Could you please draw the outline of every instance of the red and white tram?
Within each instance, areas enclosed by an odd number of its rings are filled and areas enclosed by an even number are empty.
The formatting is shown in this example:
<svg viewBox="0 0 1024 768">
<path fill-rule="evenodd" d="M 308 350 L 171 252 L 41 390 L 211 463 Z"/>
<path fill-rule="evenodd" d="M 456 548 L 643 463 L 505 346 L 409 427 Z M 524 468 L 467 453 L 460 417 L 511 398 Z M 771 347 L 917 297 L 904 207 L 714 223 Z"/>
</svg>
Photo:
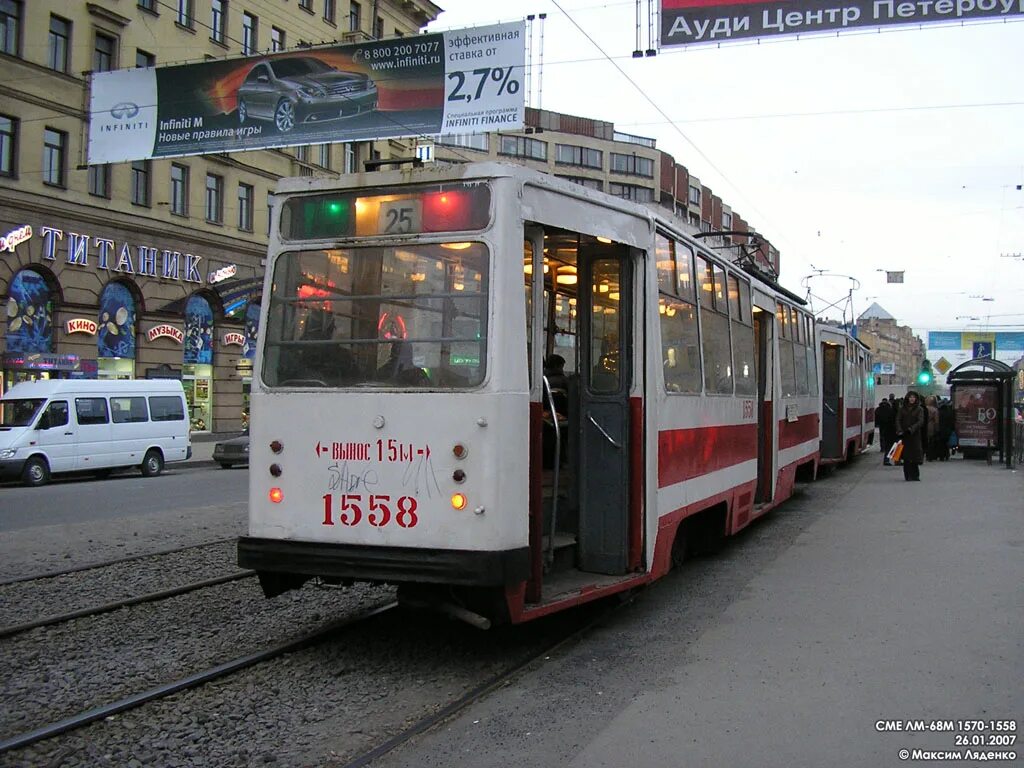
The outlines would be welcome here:
<svg viewBox="0 0 1024 768">
<path fill-rule="evenodd" d="M 822 385 L 822 427 L 820 453 L 820 463 L 827 466 L 844 463 L 865 450 L 874 442 L 874 384 L 872 356 L 868 347 L 840 327 L 818 322 L 815 329 L 819 348 L 820 374 Z"/>
<path fill-rule="evenodd" d="M 403 599 L 433 605 L 484 625 L 493 620 L 521 622 L 642 584 L 665 574 L 680 556 L 738 531 L 791 495 L 798 469 L 815 476 L 821 430 L 815 324 L 798 297 L 708 250 L 660 212 L 522 167 L 486 163 L 362 174 L 334 181 L 287 179 L 277 193 L 253 386 L 249 534 L 239 540 L 239 564 L 256 570 L 268 597 L 310 580 L 395 582 Z"/>
</svg>

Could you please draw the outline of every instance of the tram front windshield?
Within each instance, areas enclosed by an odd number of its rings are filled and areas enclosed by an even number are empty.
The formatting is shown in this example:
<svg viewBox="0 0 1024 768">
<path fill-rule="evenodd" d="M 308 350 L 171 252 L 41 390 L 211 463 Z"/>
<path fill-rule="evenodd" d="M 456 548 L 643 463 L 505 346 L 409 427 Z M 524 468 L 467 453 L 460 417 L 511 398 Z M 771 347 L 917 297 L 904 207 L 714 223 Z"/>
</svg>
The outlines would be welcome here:
<svg viewBox="0 0 1024 768">
<path fill-rule="evenodd" d="M 475 387 L 481 383 L 485 371 L 488 253 L 482 242 L 447 242 L 404 246 L 303 250 L 282 253 L 275 262 L 264 348 L 263 381 L 267 387 L 395 388 L 416 387 L 455 389 Z"/>
</svg>

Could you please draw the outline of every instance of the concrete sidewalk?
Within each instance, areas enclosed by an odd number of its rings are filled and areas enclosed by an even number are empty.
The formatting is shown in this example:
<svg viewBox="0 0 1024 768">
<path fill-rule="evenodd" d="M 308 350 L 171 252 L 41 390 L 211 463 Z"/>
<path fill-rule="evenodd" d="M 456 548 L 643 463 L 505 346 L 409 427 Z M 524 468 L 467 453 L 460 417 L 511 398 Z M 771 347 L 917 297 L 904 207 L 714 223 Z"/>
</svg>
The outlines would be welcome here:
<svg viewBox="0 0 1024 768">
<path fill-rule="evenodd" d="M 922 466 L 922 482 L 904 482 L 900 468 L 883 467 L 876 451 L 804 491 L 742 536 L 716 560 L 697 563 L 663 580 L 599 631 L 540 663 L 534 670 L 475 705 L 450 722 L 379 761 L 384 766 L 478 768 L 518 765 L 558 768 L 676 768 L 798 768 L 816 766 L 880 768 L 907 764 L 900 750 L 958 751 L 969 734 L 961 727 L 945 732 L 888 732 L 878 721 L 1016 720 L 1016 734 L 1024 729 L 1024 552 L 1024 474 L 976 461 L 956 460 Z M 977 761 L 953 759 L 951 765 L 978 765 Z M 1024 753 L 1021 744 L 998 749 Z"/>
</svg>

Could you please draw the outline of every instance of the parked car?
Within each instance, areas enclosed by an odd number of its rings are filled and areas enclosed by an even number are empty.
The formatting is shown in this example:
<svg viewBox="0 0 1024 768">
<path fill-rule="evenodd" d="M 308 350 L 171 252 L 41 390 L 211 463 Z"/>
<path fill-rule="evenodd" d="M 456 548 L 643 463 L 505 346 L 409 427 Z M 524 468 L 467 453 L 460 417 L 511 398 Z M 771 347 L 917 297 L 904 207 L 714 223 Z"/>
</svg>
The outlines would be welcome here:
<svg viewBox="0 0 1024 768">
<path fill-rule="evenodd" d="M 279 133 L 288 133 L 298 124 L 318 122 L 349 117 L 376 109 L 378 101 L 377 89 L 374 81 L 364 74 L 340 71 L 314 57 L 290 57 L 262 61 L 254 65 L 237 91 L 237 111 L 240 125 L 252 119 L 273 121 Z"/>
<path fill-rule="evenodd" d="M 224 469 L 229 469 L 238 464 L 249 464 L 249 451 L 250 439 L 248 429 L 244 434 L 215 444 L 212 458 Z"/>
</svg>

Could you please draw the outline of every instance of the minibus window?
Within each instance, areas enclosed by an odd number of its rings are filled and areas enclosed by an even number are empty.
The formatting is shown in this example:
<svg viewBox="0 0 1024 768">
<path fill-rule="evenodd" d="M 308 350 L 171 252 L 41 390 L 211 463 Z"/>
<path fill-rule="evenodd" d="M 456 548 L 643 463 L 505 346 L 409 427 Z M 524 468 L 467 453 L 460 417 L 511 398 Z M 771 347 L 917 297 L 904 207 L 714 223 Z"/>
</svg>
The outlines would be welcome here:
<svg viewBox="0 0 1024 768">
<path fill-rule="evenodd" d="M 93 398 L 76 398 L 75 402 L 78 424 L 82 426 L 87 425 L 104 424 L 108 423 L 107 402 L 105 398 L 101 397 Z"/>
<path fill-rule="evenodd" d="M 20 427 L 29 426 L 34 420 L 45 399 L 13 399 L 0 401 L 0 427 Z"/>
<path fill-rule="evenodd" d="M 54 401 L 49 404 L 43 417 L 40 422 L 40 428 L 47 429 L 67 425 L 69 421 L 69 410 L 67 401 Z"/>
<path fill-rule="evenodd" d="M 149 403 L 152 421 L 179 421 L 185 418 L 183 402 L 180 397 L 170 396 L 150 396 Z"/>
<path fill-rule="evenodd" d="M 113 423 L 131 423 L 146 422 L 148 418 L 145 397 L 112 397 L 110 401 L 111 409 L 111 418 Z"/>
</svg>

